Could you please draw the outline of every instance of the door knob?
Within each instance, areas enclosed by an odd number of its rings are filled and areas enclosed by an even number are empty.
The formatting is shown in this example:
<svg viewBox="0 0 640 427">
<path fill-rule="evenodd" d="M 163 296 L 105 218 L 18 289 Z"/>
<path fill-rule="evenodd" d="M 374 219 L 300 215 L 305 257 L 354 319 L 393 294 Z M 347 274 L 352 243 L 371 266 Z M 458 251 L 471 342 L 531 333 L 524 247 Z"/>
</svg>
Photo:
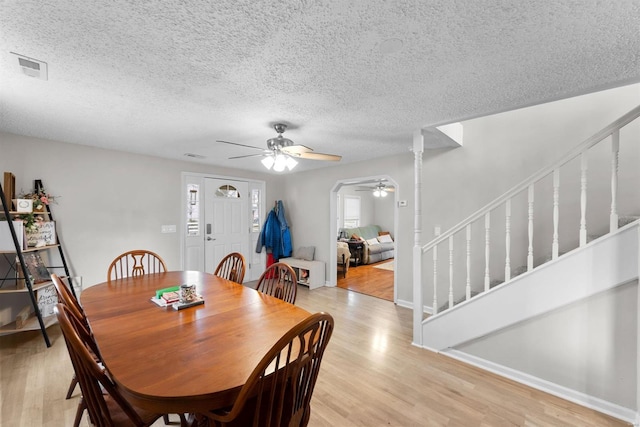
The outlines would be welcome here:
<svg viewBox="0 0 640 427">
<path fill-rule="evenodd" d="M 207 237 L 207 241 L 212 241 L 217 239 L 211 237 Z"/>
</svg>

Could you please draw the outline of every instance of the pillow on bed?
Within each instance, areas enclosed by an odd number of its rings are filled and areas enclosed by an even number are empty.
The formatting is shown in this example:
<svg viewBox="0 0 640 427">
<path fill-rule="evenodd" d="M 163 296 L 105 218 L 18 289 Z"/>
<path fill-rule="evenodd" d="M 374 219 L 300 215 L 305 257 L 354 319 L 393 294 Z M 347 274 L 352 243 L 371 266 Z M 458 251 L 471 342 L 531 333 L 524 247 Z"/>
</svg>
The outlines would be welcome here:
<svg viewBox="0 0 640 427">
<path fill-rule="evenodd" d="M 372 245 L 379 244 L 379 242 L 377 238 L 373 238 L 371 239 L 367 239 L 366 241 L 368 245 Z"/>
<path fill-rule="evenodd" d="M 314 259 L 315 249 L 314 245 L 309 247 L 300 247 L 295 250 L 293 256 L 293 258 L 305 260 L 309 261 L 313 261 Z"/>
<path fill-rule="evenodd" d="M 393 240 L 390 235 L 386 234 L 388 235 L 382 235 L 377 238 L 377 240 L 381 243 L 392 243 L 393 241 Z"/>
</svg>

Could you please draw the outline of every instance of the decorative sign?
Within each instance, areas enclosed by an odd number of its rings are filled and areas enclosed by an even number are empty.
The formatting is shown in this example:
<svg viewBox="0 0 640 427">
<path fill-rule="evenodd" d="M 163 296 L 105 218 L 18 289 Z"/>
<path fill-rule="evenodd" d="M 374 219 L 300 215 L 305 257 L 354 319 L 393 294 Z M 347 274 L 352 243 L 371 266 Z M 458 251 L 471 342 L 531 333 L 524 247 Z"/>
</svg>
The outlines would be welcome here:
<svg viewBox="0 0 640 427">
<path fill-rule="evenodd" d="M 27 231 L 27 245 L 30 247 L 39 247 L 49 245 L 54 245 L 58 242 L 56 241 L 55 222 L 53 221 L 43 221 L 41 222 L 36 222 L 35 225 L 38 228 L 34 231 Z"/>
<path fill-rule="evenodd" d="M 16 211 L 19 212 L 24 213 L 28 213 L 32 212 L 33 206 L 33 200 L 29 199 L 18 199 L 14 201 L 14 202 L 16 206 Z"/>
<path fill-rule="evenodd" d="M 53 309 L 58 302 L 57 294 L 54 286 L 48 286 L 37 291 L 37 304 L 42 316 L 45 317 L 52 316 L 54 313 Z"/>
</svg>

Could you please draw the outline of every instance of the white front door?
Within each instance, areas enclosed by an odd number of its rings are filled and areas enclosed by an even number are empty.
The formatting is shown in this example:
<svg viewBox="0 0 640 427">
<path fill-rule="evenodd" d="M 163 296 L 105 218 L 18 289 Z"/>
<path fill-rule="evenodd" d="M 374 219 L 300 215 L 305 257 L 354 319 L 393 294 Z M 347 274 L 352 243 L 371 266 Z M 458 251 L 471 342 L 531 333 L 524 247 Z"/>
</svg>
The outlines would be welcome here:
<svg viewBox="0 0 640 427">
<path fill-rule="evenodd" d="M 251 260 L 249 248 L 250 238 L 249 215 L 249 194 L 247 182 L 222 179 L 206 178 L 205 184 L 204 235 L 205 257 L 205 271 L 212 274 L 223 257 L 232 252 L 242 253 L 247 261 Z"/>
</svg>

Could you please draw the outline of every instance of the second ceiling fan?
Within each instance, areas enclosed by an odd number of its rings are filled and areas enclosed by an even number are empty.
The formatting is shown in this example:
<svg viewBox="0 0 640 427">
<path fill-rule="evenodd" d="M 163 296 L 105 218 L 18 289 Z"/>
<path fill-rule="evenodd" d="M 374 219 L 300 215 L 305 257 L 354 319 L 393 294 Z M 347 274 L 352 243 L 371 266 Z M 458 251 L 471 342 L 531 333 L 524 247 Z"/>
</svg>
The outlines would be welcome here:
<svg viewBox="0 0 640 427">
<path fill-rule="evenodd" d="M 395 191 L 394 187 L 384 184 L 384 180 L 380 180 L 374 187 L 367 187 L 367 189 L 358 189 L 355 191 L 368 191 L 372 192 L 373 196 L 378 197 L 386 197 L 388 193 Z"/>
<path fill-rule="evenodd" d="M 290 170 L 298 163 L 292 158 L 297 158 L 326 161 L 341 161 L 341 156 L 332 154 L 316 153 L 310 148 L 303 145 L 297 144 L 282 135 L 287 128 L 287 124 L 278 123 L 273 126 L 278 135 L 267 140 L 267 149 L 263 149 L 258 147 L 227 141 L 217 140 L 217 142 L 229 144 L 253 149 L 263 151 L 259 154 L 252 154 L 229 157 L 229 159 L 235 159 L 259 156 L 264 157 L 262 161 L 263 165 L 269 169 L 273 168 L 274 170 L 279 172 L 287 168 Z"/>
</svg>

